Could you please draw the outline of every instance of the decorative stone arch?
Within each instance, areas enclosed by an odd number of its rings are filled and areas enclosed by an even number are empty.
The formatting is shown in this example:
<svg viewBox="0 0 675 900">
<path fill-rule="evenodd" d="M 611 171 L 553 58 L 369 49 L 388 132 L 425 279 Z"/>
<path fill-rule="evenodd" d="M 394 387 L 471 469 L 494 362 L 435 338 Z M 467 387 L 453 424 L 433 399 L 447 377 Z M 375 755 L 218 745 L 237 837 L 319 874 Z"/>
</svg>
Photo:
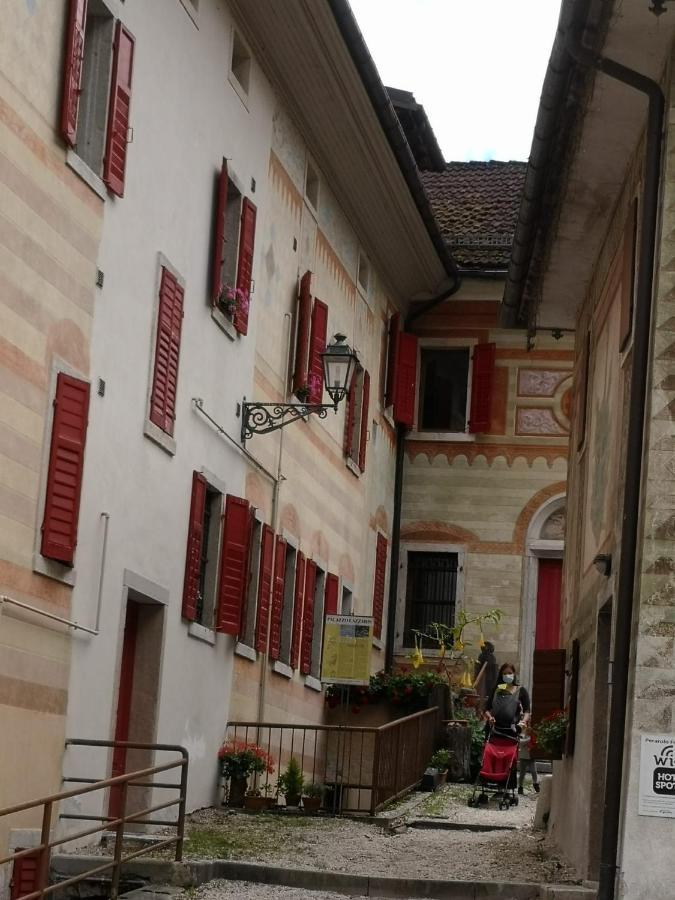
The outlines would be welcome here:
<svg viewBox="0 0 675 900">
<path fill-rule="evenodd" d="M 530 520 L 525 539 L 524 574 L 521 604 L 520 653 L 520 681 L 530 689 L 532 685 L 532 666 L 535 643 L 539 563 L 541 559 L 562 558 L 564 553 L 564 542 L 566 507 L 566 494 L 561 492 L 549 498 L 539 507 Z"/>
</svg>

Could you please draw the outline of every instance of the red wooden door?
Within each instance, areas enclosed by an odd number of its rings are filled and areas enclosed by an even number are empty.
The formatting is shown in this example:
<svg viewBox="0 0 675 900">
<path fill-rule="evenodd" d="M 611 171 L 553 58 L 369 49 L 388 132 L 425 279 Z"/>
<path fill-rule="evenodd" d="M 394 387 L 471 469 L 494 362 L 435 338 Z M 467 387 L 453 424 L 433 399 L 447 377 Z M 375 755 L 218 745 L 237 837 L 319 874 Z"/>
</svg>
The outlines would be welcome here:
<svg viewBox="0 0 675 900">
<path fill-rule="evenodd" d="M 537 609 L 536 622 L 535 650 L 545 650 L 556 649 L 560 647 L 560 624 L 562 573 L 562 559 L 540 559 L 538 571 Z"/>
<path fill-rule="evenodd" d="M 126 613 L 123 643 L 114 741 L 127 741 L 129 737 L 129 729 L 133 686 L 135 655 L 138 626 L 138 605 L 132 601 L 128 601 Z M 111 777 L 115 777 L 125 773 L 127 752 L 126 748 L 114 748 L 113 752 Z M 112 787 L 110 792 L 109 809 L 109 815 L 116 818 L 120 813 L 120 788 Z"/>
</svg>

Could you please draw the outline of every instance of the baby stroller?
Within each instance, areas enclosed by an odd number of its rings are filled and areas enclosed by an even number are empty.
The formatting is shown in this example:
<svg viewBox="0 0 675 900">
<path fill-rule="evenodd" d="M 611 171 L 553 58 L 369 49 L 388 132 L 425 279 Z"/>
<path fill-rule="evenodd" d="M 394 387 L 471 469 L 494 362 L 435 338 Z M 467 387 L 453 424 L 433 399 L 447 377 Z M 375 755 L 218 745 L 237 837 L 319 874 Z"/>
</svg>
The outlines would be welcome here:
<svg viewBox="0 0 675 900">
<path fill-rule="evenodd" d="M 505 809 L 518 805 L 517 786 L 517 766 L 519 746 L 520 724 L 523 712 L 518 695 L 497 692 L 493 699 L 493 708 L 494 724 L 488 727 L 481 767 L 475 782 L 472 795 L 468 802 L 469 806 L 487 805 L 490 793 L 499 798 L 499 809 Z"/>
</svg>

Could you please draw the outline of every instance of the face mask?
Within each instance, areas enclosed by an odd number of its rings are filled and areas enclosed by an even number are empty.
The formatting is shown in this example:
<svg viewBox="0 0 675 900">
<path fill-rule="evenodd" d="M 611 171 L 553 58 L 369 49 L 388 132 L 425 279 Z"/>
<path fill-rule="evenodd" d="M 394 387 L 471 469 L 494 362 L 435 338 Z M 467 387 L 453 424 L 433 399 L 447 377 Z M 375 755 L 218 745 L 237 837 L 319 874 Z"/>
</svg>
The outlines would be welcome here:
<svg viewBox="0 0 675 900">
<path fill-rule="evenodd" d="M 515 675 L 511 673 L 511 674 L 504 673 L 502 676 L 503 681 L 507 684 L 511 684 L 513 683 L 515 679 Z"/>
</svg>

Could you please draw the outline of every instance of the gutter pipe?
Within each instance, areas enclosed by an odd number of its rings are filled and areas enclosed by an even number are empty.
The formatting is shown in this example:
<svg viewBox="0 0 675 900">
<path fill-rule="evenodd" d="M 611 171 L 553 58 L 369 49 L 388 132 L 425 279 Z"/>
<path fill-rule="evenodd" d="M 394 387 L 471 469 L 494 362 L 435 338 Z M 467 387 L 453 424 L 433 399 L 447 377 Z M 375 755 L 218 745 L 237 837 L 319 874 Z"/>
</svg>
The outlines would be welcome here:
<svg viewBox="0 0 675 900">
<path fill-rule="evenodd" d="M 424 190 L 416 163 L 388 94 L 381 80 L 373 60 L 347 0 L 327 0 L 343 40 L 349 52 L 392 150 L 432 242 L 447 274 L 454 279 L 458 276 L 456 264 L 443 238 Z"/>
<path fill-rule="evenodd" d="M 617 859 L 622 801 L 622 794 L 633 619 L 638 531 L 641 503 L 642 467 L 657 228 L 659 208 L 665 101 L 661 85 L 646 76 L 610 59 L 597 56 L 583 48 L 578 33 L 568 44 L 569 54 L 581 64 L 593 67 L 610 77 L 644 94 L 649 103 L 646 137 L 645 170 L 632 361 L 620 550 L 615 621 L 612 687 L 609 721 L 608 746 L 615 749 L 607 754 L 598 900 L 614 900 L 618 869 Z"/>
</svg>

